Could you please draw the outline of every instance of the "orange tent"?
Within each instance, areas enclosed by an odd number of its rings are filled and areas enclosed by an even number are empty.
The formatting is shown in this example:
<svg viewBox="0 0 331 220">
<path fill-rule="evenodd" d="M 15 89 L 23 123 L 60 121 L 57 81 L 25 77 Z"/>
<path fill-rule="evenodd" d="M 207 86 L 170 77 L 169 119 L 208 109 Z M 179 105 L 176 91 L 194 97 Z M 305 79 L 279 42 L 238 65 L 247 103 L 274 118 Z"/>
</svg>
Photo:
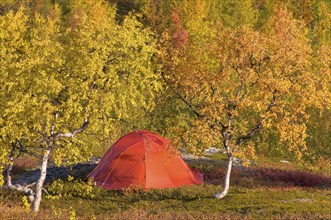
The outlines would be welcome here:
<svg viewBox="0 0 331 220">
<path fill-rule="evenodd" d="M 171 141 L 154 133 L 147 131 L 142 130 L 129 133 L 120 138 L 113 146 L 109 148 L 105 155 L 103 156 L 98 165 L 87 177 L 92 178 L 96 185 L 105 189 L 121 189 L 129 187 L 146 189 L 155 188 L 173 188 L 185 185 L 198 184 L 203 184 L 203 178 L 201 173 L 193 172 L 183 160 L 175 148 L 171 143 Z"/>
</svg>

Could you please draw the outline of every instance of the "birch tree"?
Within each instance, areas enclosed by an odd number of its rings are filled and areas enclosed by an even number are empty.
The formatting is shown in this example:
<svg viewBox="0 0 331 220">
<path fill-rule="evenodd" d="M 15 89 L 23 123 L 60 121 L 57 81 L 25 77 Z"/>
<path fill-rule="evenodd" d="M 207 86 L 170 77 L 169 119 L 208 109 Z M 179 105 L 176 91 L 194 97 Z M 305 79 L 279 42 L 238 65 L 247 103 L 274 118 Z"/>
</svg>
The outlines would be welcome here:
<svg viewBox="0 0 331 220">
<path fill-rule="evenodd" d="M 173 26 L 164 37 L 164 49 L 161 58 L 165 67 L 164 72 L 165 80 L 180 100 L 191 111 L 194 116 L 190 122 L 191 128 L 187 130 L 185 141 L 189 142 L 192 148 L 203 148 L 222 144 L 228 158 L 227 171 L 225 177 L 223 190 L 215 194 L 215 198 L 224 198 L 229 190 L 231 170 L 234 156 L 244 159 L 254 157 L 255 147 L 252 139 L 258 132 L 277 131 L 279 142 L 286 143 L 286 151 L 294 153 L 297 158 L 301 158 L 303 154 L 309 151 L 306 144 L 306 123 L 309 118 L 306 108 L 313 106 L 317 109 L 323 109 L 330 105 L 330 95 L 329 84 L 330 80 L 329 67 L 322 65 L 317 66 L 313 63 L 318 59 L 313 52 L 307 29 L 301 21 L 297 20 L 283 7 L 278 7 L 267 20 L 261 29 L 256 30 L 244 24 L 234 28 L 225 26 L 219 21 L 217 26 L 197 14 L 194 19 L 178 25 L 181 21 L 178 15 L 173 20 Z M 176 33 L 183 33 L 184 29 L 187 33 L 188 39 L 180 44 L 176 41 L 183 38 L 176 38 Z"/>
<path fill-rule="evenodd" d="M 69 14 L 63 16 L 59 6 L 55 5 L 47 9 L 39 11 L 22 6 L 16 11 L 9 11 L 1 16 L 1 77 L 0 81 L 2 85 L 0 95 L 2 100 L 1 111 L 1 145 L 8 155 L 12 146 L 20 146 L 13 148 L 40 157 L 40 175 L 31 196 L 33 211 L 37 212 L 40 206 L 43 185 L 46 177 L 48 161 L 51 157 L 57 165 L 63 164 L 65 158 L 67 162 L 72 163 L 89 158 L 93 149 L 100 146 L 103 139 L 108 138 L 112 131 L 121 127 L 114 127 L 114 120 L 121 121 L 130 121 L 153 108 L 154 98 L 154 92 L 158 90 L 158 78 L 153 65 L 151 61 L 155 53 L 155 41 L 151 32 L 147 29 L 132 15 L 128 15 L 120 26 L 115 19 L 116 9 L 105 2 L 101 1 L 71 1 Z"/>
</svg>

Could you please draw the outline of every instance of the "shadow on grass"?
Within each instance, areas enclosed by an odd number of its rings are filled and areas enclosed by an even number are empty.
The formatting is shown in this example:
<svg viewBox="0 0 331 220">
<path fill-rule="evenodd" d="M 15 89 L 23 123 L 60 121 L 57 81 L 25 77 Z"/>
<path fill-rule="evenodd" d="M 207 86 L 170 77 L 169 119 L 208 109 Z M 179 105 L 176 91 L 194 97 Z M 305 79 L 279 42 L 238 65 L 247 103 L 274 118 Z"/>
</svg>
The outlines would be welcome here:
<svg viewBox="0 0 331 220">
<path fill-rule="evenodd" d="M 237 165 L 233 167 L 231 175 L 231 185 L 236 186 L 251 188 L 262 187 L 303 187 L 310 188 L 327 189 L 331 189 L 331 177 L 313 173 L 303 171 L 293 170 L 288 170 L 272 168 L 245 167 L 243 166 Z M 200 170 L 204 175 L 205 182 L 216 185 L 222 185 L 224 181 L 224 177 L 227 169 L 225 161 L 201 161 L 198 163 L 194 161 L 189 161 L 190 165 L 194 168 Z"/>
<path fill-rule="evenodd" d="M 302 187 L 322 189 L 331 189 L 331 177 L 302 171 L 270 168 L 246 167 L 238 165 L 233 167 L 231 175 L 231 185 L 235 186 L 251 188 L 262 187 Z M 222 161 L 208 160 L 209 161 L 197 160 L 188 160 L 187 163 L 194 169 L 203 173 L 206 184 L 219 185 L 223 185 L 225 173 L 226 173 L 226 162 Z M 66 180 L 69 175 L 74 177 L 76 179 L 87 181 L 86 177 L 96 166 L 96 164 L 90 163 L 81 163 L 68 167 L 63 166 L 59 167 L 52 167 L 48 168 L 45 185 L 46 186 L 56 179 L 61 179 Z M 12 182 L 15 184 L 26 185 L 35 182 L 39 176 L 40 172 L 38 168 L 37 170 L 26 171 L 17 175 Z M 169 191 L 166 193 L 162 190 L 158 190 L 158 193 L 155 193 L 154 198 L 160 200 L 164 200 L 176 197 L 177 199 L 176 191 Z M 112 192 L 119 194 L 117 196 L 132 194 L 137 194 L 141 198 L 150 191 L 136 190 L 129 190 L 117 191 Z M 193 200 L 199 197 L 198 196 L 184 198 L 182 199 Z"/>
</svg>

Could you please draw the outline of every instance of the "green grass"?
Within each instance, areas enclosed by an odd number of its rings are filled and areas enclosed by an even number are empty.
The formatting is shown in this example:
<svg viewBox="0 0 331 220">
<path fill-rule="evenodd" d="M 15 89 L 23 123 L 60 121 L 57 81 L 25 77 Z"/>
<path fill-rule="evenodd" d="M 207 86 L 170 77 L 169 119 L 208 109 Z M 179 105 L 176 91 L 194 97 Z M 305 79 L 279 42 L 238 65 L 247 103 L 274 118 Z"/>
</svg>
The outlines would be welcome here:
<svg viewBox="0 0 331 220">
<path fill-rule="evenodd" d="M 258 167 L 249 168 L 237 167 L 233 170 L 232 180 L 229 194 L 222 200 L 215 199 L 211 195 L 221 190 L 225 170 L 224 161 L 191 161 L 190 165 L 204 172 L 206 181 L 204 185 L 194 186 L 188 186 L 176 189 L 167 189 L 144 191 L 140 190 L 108 191 L 93 187 L 80 180 L 62 181 L 63 189 L 48 188 L 49 193 L 54 196 L 63 195 L 58 199 L 44 197 L 42 202 L 41 211 L 36 215 L 22 209 L 20 194 L 14 192 L 0 191 L 0 212 L 5 213 L 0 219 L 28 219 L 32 218 L 43 219 L 67 219 L 75 216 L 79 219 L 232 219 L 331 219 L 331 178 L 327 176 L 322 176 L 301 171 L 287 170 Z M 316 181 L 315 187 L 307 187 L 310 181 Z"/>
<path fill-rule="evenodd" d="M 197 217 L 207 219 L 220 218 L 222 217 L 234 219 L 309 219 L 330 219 L 331 195 L 330 191 L 326 190 L 322 190 L 298 188 L 258 188 L 252 189 L 241 187 L 233 187 L 227 197 L 223 200 L 219 200 L 212 198 L 212 194 L 221 188 L 208 184 L 201 186 L 184 187 L 177 189 L 168 189 L 145 191 L 129 191 L 123 192 L 109 191 L 94 189 L 95 198 L 82 198 L 78 196 L 61 199 L 43 199 L 42 210 L 51 212 L 53 217 L 61 218 L 70 215 L 70 211 L 75 211 L 78 218 L 89 219 L 97 218 L 98 219 L 116 218 L 120 216 L 130 219 L 137 219 L 139 215 L 152 217 L 169 217 L 172 215 L 180 218 L 185 216 L 194 218 Z M 19 201 L 19 195 L 11 192 L 10 196 L 1 191 L 1 200 L 11 200 L 11 206 L 14 200 Z"/>
<path fill-rule="evenodd" d="M 100 215 L 105 211 L 111 211 L 111 213 L 132 210 L 144 210 L 148 213 L 155 214 L 161 213 L 165 211 L 177 213 L 186 212 L 192 215 L 199 214 L 215 214 L 219 213 L 236 214 L 244 214 L 253 217 L 271 217 L 275 215 L 281 216 L 287 214 L 296 214 L 307 215 L 318 214 L 327 217 L 330 213 L 331 202 L 330 201 L 330 194 L 324 191 L 316 191 L 299 189 L 297 188 L 289 190 L 257 189 L 233 188 L 225 199 L 221 200 L 214 199 L 211 195 L 217 190 L 217 187 L 210 185 L 200 186 L 186 187 L 174 190 L 162 190 L 146 192 L 132 193 L 124 195 L 112 192 L 104 192 L 93 199 L 86 199 L 74 198 L 63 201 L 53 201 L 49 203 L 57 206 L 64 205 L 69 207 L 78 201 L 80 205 L 77 207 L 77 212 L 84 216 Z M 90 210 L 94 210 L 92 214 Z"/>
</svg>

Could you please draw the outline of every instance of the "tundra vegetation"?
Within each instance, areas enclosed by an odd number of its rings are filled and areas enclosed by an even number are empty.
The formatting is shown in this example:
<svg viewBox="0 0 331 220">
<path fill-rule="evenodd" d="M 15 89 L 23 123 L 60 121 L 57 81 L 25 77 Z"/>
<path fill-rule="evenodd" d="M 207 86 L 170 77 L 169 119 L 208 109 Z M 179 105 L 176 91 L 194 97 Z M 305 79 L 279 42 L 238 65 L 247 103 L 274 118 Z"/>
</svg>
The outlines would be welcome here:
<svg viewBox="0 0 331 220">
<path fill-rule="evenodd" d="M 237 194 L 249 191 L 246 196 L 251 196 L 254 207 L 259 205 L 253 201 L 266 191 L 260 188 L 249 190 L 235 181 L 233 192 L 229 191 L 234 158 L 240 158 L 245 166 L 253 162 L 286 158 L 302 169 L 316 172 L 330 169 L 331 97 L 331 3 L 326 0 L 299 1 L 247 0 L 230 1 L 222 0 L 172 0 L 166 1 L 144 0 L 75 0 L 71 1 L 55 0 L 0 0 L 0 85 L 0 169 L 4 171 L 0 177 L 0 184 L 4 186 L 1 196 L 15 202 L 20 194 L 7 190 L 24 191 L 23 204 L 38 213 L 42 198 L 46 200 L 45 209 L 52 209 L 64 200 L 59 197 L 66 194 L 68 205 L 77 198 L 88 199 L 78 201 L 87 206 L 93 201 L 109 196 L 124 206 L 113 206 L 117 210 L 128 211 L 127 201 L 143 200 L 130 208 L 144 210 L 153 200 L 168 201 L 167 211 L 171 213 L 179 200 L 197 201 L 225 205 L 224 200 L 206 199 L 207 194 L 222 199 L 230 192 L 229 204 L 235 203 Z M 119 193 L 98 191 L 86 183 L 75 180 L 59 180 L 44 186 L 49 160 L 57 166 L 69 165 L 88 160 L 92 156 L 100 156 L 119 137 L 132 129 L 145 129 L 154 131 L 171 139 L 180 147 L 196 155 L 202 155 L 205 149 L 211 147 L 221 148 L 226 154 L 217 156 L 220 163 L 191 164 L 198 169 L 206 170 L 207 182 L 202 188 L 155 191 L 145 194 L 141 192 L 122 192 L 129 197 L 125 198 Z M 36 183 L 26 186 L 12 185 L 12 177 L 20 157 L 39 163 L 40 174 Z M 321 212 L 321 218 L 328 217 L 324 208 L 329 204 L 322 202 L 327 193 L 321 191 L 316 204 Z M 329 189 L 330 184 L 327 176 L 313 176 L 317 183 Z M 291 190 L 285 190 L 284 204 L 295 200 Z M 192 207 L 177 206 L 188 211 L 186 217 L 191 215 L 197 204 L 188 202 Z M 278 173 L 260 172 L 276 180 L 282 179 Z M 73 206 L 71 211 L 64 213 L 74 218 L 77 207 Z M 158 211 L 142 212 L 142 216 L 157 215 Z M 225 211 L 232 208 L 214 209 L 212 204 L 209 212 Z M 244 213 L 236 214 L 227 218 L 242 218 Z M 308 174 L 293 173 L 299 179 Z M 305 190 L 296 188 L 300 194 L 309 193 Z M 216 166 L 227 168 L 218 173 Z M 223 189 L 216 188 L 207 184 L 221 185 Z M 204 218 L 218 218 L 212 214 Z M 77 191 L 71 192 L 74 183 Z M 276 194 L 268 189 L 266 194 Z M 258 187 L 260 182 L 251 180 Z M 303 218 L 312 216 L 303 213 Z M 252 175 L 259 172 L 253 169 Z M 54 200 L 55 195 L 61 202 Z M 289 218 L 294 217 L 294 210 Z"/>
</svg>

